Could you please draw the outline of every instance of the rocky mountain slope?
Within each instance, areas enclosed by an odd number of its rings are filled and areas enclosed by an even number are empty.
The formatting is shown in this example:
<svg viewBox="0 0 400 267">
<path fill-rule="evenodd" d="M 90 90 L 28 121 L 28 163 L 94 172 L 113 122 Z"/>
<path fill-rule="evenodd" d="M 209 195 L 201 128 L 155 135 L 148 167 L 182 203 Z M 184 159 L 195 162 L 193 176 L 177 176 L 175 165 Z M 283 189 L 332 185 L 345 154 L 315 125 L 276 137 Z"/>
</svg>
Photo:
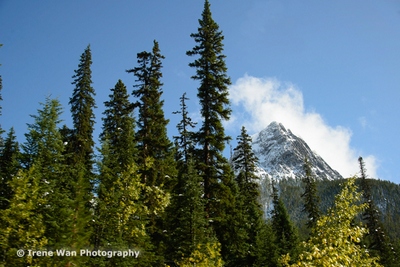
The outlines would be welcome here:
<svg viewBox="0 0 400 267">
<path fill-rule="evenodd" d="M 305 141 L 293 134 L 290 130 L 285 128 L 282 124 L 273 121 L 268 127 L 252 137 L 253 141 L 253 150 L 259 160 L 260 174 L 268 174 L 270 178 L 278 180 L 291 178 L 294 179 L 299 178 L 303 176 L 303 166 L 305 158 L 308 158 L 312 166 L 314 175 L 322 180 L 333 180 L 343 178 L 340 174 L 329 166 L 319 155 L 312 151 Z"/>
<path fill-rule="evenodd" d="M 341 179 L 342 177 L 339 173 L 331 168 L 319 155 L 312 151 L 305 141 L 293 134 L 290 130 L 285 128 L 281 123 L 273 122 L 259 133 L 252 136 L 252 147 L 255 154 L 259 158 L 258 173 L 260 180 L 260 200 L 263 206 L 264 211 L 267 216 L 272 208 L 272 198 L 271 200 L 272 189 L 271 184 L 273 179 L 277 183 L 277 187 L 280 188 L 279 184 L 283 183 L 297 187 L 301 186 L 301 179 L 304 175 L 303 165 L 306 157 L 310 161 L 313 173 L 318 180 L 324 181 Z"/>
</svg>

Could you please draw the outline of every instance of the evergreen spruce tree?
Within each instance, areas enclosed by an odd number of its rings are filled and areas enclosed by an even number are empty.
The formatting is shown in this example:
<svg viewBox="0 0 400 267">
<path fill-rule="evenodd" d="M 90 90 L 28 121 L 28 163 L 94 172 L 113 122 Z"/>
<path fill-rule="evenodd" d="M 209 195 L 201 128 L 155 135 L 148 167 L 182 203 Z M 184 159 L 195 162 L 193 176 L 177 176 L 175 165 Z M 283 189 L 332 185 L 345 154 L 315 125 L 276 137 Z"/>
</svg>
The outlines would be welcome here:
<svg viewBox="0 0 400 267">
<path fill-rule="evenodd" d="M 366 204 L 366 208 L 363 213 L 363 218 L 365 221 L 368 232 L 365 236 L 363 241 L 370 251 L 371 256 L 379 256 L 380 258 L 379 262 L 384 266 L 396 266 L 398 263 L 392 246 L 388 236 L 381 221 L 381 215 L 379 211 L 372 198 L 372 193 L 370 184 L 367 178 L 365 164 L 362 157 L 359 157 L 359 162 L 361 178 L 361 187 L 363 194 L 364 203 Z"/>
<path fill-rule="evenodd" d="M 105 102 L 106 108 L 103 119 L 103 130 L 100 136 L 102 145 L 101 151 L 102 159 L 99 165 L 99 185 L 97 191 L 95 229 L 94 241 L 95 247 L 104 250 L 122 250 L 134 247 L 141 250 L 140 258 L 136 259 L 116 257 L 104 259 L 97 259 L 91 262 L 95 266 L 140 266 L 147 266 L 145 262 L 149 260 L 147 253 L 151 250 L 148 245 L 150 241 L 144 229 L 146 215 L 141 197 L 141 193 L 144 186 L 140 180 L 140 176 L 135 163 L 136 145 L 134 139 L 134 128 L 133 107 L 130 102 L 126 87 L 120 79 L 109 96 L 110 100 Z"/>
<path fill-rule="evenodd" d="M 204 192 L 201 185 L 202 179 L 198 174 L 195 168 L 195 163 L 192 157 L 189 156 L 188 161 L 180 166 L 176 184 L 172 192 L 171 205 L 167 208 L 168 228 L 168 244 L 167 255 L 169 256 L 167 262 L 171 262 L 177 263 L 189 258 L 195 251 L 206 254 L 205 246 L 213 235 L 213 233 L 208 226 L 205 214 L 205 204 L 202 196 Z"/>
<path fill-rule="evenodd" d="M 8 209 L 9 205 L 9 202 L 13 196 L 13 192 L 9 183 L 17 173 L 20 168 L 19 160 L 20 156 L 19 144 L 16 140 L 15 132 L 13 128 L 11 128 L 7 135 L 2 148 L 1 147 L 0 162 L 0 210 Z"/>
<path fill-rule="evenodd" d="M 257 181 L 259 179 L 256 174 L 256 164 L 258 160 L 252 150 L 251 142 L 251 138 L 247 133 L 246 128 L 242 126 L 241 133 L 237 138 L 238 144 L 234 151 L 234 155 L 232 159 L 232 164 L 234 169 L 238 174 L 236 178 L 236 181 L 238 185 L 237 206 L 237 220 L 240 222 L 241 228 L 237 231 L 242 234 L 241 249 L 242 253 L 237 255 L 236 266 L 254 266 L 257 260 L 260 243 L 258 239 L 264 225 L 263 214 L 259 200 L 259 189 Z"/>
<path fill-rule="evenodd" d="M 91 231 L 90 225 L 93 194 L 93 187 L 95 179 L 93 172 L 93 165 L 94 161 L 93 156 L 93 149 L 94 143 L 92 134 L 94 129 L 95 117 L 93 108 L 96 108 L 94 99 L 95 91 L 92 85 L 92 73 L 91 69 L 92 59 L 90 45 L 88 45 L 82 54 L 77 69 L 72 77 L 74 79 L 72 83 L 75 87 L 69 102 L 73 121 L 73 129 L 63 128 L 62 133 L 65 142 L 67 142 L 65 154 L 68 167 L 68 173 L 66 174 L 69 178 L 66 185 L 71 199 L 70 208 L 73 212 L 73 219 L 70 223 L 70 227 L 71 235 L 68 236 L 68 242 L 71 248 L 78 249 L 89 246 Z M 80 257 L 72 260 L 69 264 L 84 264 L 86 257 Z"/>
<path fill-rule="evenodd" d="M 296 256 L 297 247 L 299 242 L 297 233 L 295 228 L 289 217 L 289 215 L 283 202 L 279 195 L 275 184 L 273 182 L 272 186 L 273 192 L 273 209 L 271 212 L 272 228 L 275 234 L 275 241 L 277 248 L 278 255 L 284 255 L 289 253 Z"/>
<path fill-rule="evenodd" d="M 62 243 L 64 235 L 69 232 L 65 229 L 66 223 L 69 219 L 68 214 L 64 212 L 68 201 L 68 196 L 60 194 L 62 185 L 61 181 L 64 179 L 63 145 L 60 134 L 58 130 L 59 117 L 61 113 L 61 107 L 58 100 L 47 98 L 45 103 L 40 104 L 44 107 L 38 110 L 38 115 L 31 115 L 34 119 L 34 123 L 28 125 L 30 130 L 26 135 L 27 141 L 23 146 L 24 150 L 26 147 L 33 148 L 29 150 L 31 160 L 30 167 L 13 179 L 11 185 L 21 186 L 29 191 L 23 196 L 16 196 L 12 199 L 10 209 L 6 214 L 10 215 L 9 219 L 21 219 L 21 225 L 31 221 L 36 224 L 40 224 L 40 228 L 48 246 L 56 249 L 58 244 Z M 25 235 L 29 234 L 29 227 L 19 229 L 19 233 L 22 243 L 24 232 L 26 231 Z M 17 214 L 20 213 L 26 213 L 33 217 L 37 217 L 37 220 L 33 218 L 25 218 L 26 214 Z M 23 187 L 21 181 L 31 184 Z M 46 261 L 51 262 L 57 259 L 49 258 Z M 25 197 L 30 195 L 31 199 L 28 202 Z M 12 205 L 19 202 L 19 208 Z"/>
<path fill-rule="evenodd" d="M 180 98 L 180 102 L 181 110 L 179 111 L 173 112 L 173 114 L 181 114 L 182 118 L 180 122 L 178 123 L 177 128 L 179 132 L 179 136 L 175 136 L 174 138 L 177 145 L 178 151 L 176 159 L 179 161 L 183 161 L 184 164 L 187 164 L 188 162 L 189 155 L 192 155 L 194 147 L 194 142 L 193 137 L 194 133 L 189 129 L 193 129 L 197 123 L 192 121 L 192 120 L 188 115 L 186 100 L 190 100 L 186 96 L 185 92 Z"/>
<path fill-rule="evenodd" d="M 162 93 L 162 71 L 161 73 L 163 55 L 161 55 L 158 42 L 154 40 L 152 53 L 145 51 L 137 54 L 138 62 L 139 66 L 133 69 L 127 70 L 128 73 L 133 73 L 137 78 L 136 90 L 134 90 L 132 94 L 139 99 L 134 105 L 139 108 L 139 117 L 137 121 L 138 127 L 136 134 L 137 147 L 139 152 L 138 157 L 138 162 L 143 178 L 147 185 L 154 185 L 159 186 L 165 183 L 165 176 L 173 174 L 173 157 L 172 144 L 167 135 L 167 131 L 166 127 L 169 121 L 165 118 L 163 108 L 164 101 L 161 99 Z M 149 169 L 144 167 L 149 159 L 154 159 L 153 167 Z"/>
<path fill-rule="evenodd" d="M 279 258 L 278 251 L 277 247 L 275 243 L 275 235 L 273 230 L 271 220 L 267 221 L 264 221 L 261 228 L 257 234 L 256 245 L 257 251 L 256 260 L 253 266 L 258 267 L 277 267 L 277 259 Z"/>
<path fill-rule="evenodd" d="M 199 99 L 201 108 L 201 115 L 203 119 L 202 125 L 194 137 L 198 146 L 196 153 L 198 166 L 197 167 L 203 180 L 206 216 L 210 224 L 215 231 L 218 239 L 221 244 L 221 253 L 224 261 L 228 261 L 235 252 L 230 243 L 236 234 L 235 224 L 231 215 L 235 212 L 235 195 L 237 188 L 236 182 L 234 180 L 234 174 L 227 160 L 222 154 L 225 147 L 225 142 L 230 139 L 225 133 L 222 122 L 229 119 L 231 112 L 229 107 L 228 90 L 228 85 L 230 85 L 230 79 L 227 75 L 227 70 L 224 59 L 222 42 L 224 38 L 217 23 L 213 20 L 209 2 L 206 0 L 204 6 L 201 19 L 199 21 L 200 26 L 197 33 L 190 34 L 196 43 L 195 47 L 191 50 L 187 51 L 187 55 L 198 57 L 188 65 L 196 69 L 196 74 L 191 78 L 200 82 L 197 95 Z"/>
<path fill-rule="evenodd" d="M 205 197 L 208 203 L 207 212 L 207 216 L 212 217 L 213 212 L 210 206 L 215 205 L 217 185 L 221 180 L 220 176 L 221 170 L 219 166 L 226 163 L 226 159 L 221 155 L 225 147 L 225 142 L 230 139 L 225 134 L 222 121 L 230 119 L 231 109 L 229 108 L 228 87 L 231 84 L 230 79 L 227 75 L 227 68 L 224 60 L 226 56 L 222 54 L 223 50 L 223 36 L 217 23 L 213 20 L 209 2 L 206 0 L 204 4 L 204 9 L 202 13 L 202 17 L 199 21 L 200 26 L 197 33 L 192 33 L 191 36 L 196 41 L 196 46 L 191 50 L 186 52 L 188 56 L 200 56 L 188 65 L 196 69 L 196 75 L 192 76 L 192 79 L 201 81 L 197 95 L 200 101 L 201 109 L 201 113 L 203 120 L 201 127 L 195 136 L 200 148 L 198 152 L 200 167 L 204 181 L 204 185 Z"/>
<path fill-rule="evenodd" d="M 317 194 L 317 188 L 315 178 L 312 173 L 311 164 L 306 157 L 303 167 L 305 173 L 305 177 L 302 180 L 305 187 L 305 190 L 301 197 L 304 199 L 304 206 L 303 211 L 307 213 L 308 217 L 308 220 L 306 224 L 309 229 L 313 228 L 320 216 L 319 203 L 320 200 Z"/>
<path fill-rule="evenodd" d="M 139 66 L 126 71 L 129 73 L 133 73 L 137 79 L 136 89 L 131 93 L 139 100 L 135 102 L 134 106 L 138 108 L 137 130 L 136 135 L 137 148 L 139 152 L 137 156 L 137 164 L 143 181 L 146 185 L 148 190 L 144 191 L 145 196 L 143 200 L 145 205 L 151 210 L 159 209 L 156 194 L 169 194 L 170 188 L 171 177 L 175 177 L 176 173 L 172 144 L 167 135 L 167 125 L 169 120 L 165 119 L 163 108 L 164 101 L 161 100 L 162 92 L 162 60 L 165 56 L 161 55 L 158 42 L 154 40 L 152 52 L 142 52 L 137 54 L 137 62 Z M 163 257 L 165 246 L 165 238 L 163 220 L 164 213 L 151 213 L 147 228 L 151 236 L 153 244 L 156 245 L 155 254 L 159 256 L 158 262 L 163 262 L 162 255 Z"/>
<path fill-rule="evenodd" d="M 115 166 L 111 166 L 118 173 L 126 169 L 134 163 L 134 157 L 137 152 L 135 146 L 134 134 L 135 122 L 133 116 L 133 107 L 129 99 L 126 87 L 121 80 L 118 80 L 110 95 L 109 94 L 110 100 L 104 103 L 106 108 L 104 113 L 105 117 L 103 119 L 103 131 L 100 136 L 102 142 L 108 141 L 111 155 L 114 155 Z"/>
<path fill-rule="evenodd" d="M 2 94 L 2 87 L 3 89 L 2 82 L 2 77 L 0 74 L 0 101 L 3 101 Z M 3 140 L 2 139 L 2 135 L 4 132 L 4 131 L 1 126 L 0 124 L 0 145 L 1 145 Z M 0 117 L 2 114 L 2 107 L 0 104 Z M 2 45 L 3 44 L 0 44 L 0 49 Z M 0 65 L 1 67 L 1 63 Z"/>
<path fill-rule="evenodd" d="M 242 126 L 241 130 L 241 134 L 237 138 L 238 142 L 237 146 L 234 150 L 234 155 L 232 159 L 233 167 L 236 172 L 243 172 L 245 175 L 245 183 L 256 185 L 255 181 L 259 179 L 256 175 L 256 166 L 258 159 L 252 150 L 252 144 L 251 146 L 252 141 L 251 137 L 247 133 L 246 127 Z M 253 191 L 259 191 L 256 189 L 252 188 Z"/>
<path fill-rule="evenodd" d="M 10 182 L 10 186 L 14 193 L 13 197 L 10 202 L 9 208 L 3 210 L 0 214 L 0 230 L 1 262 L 1 266 L 44 266 L 47 257 L 33 257 L 28 255 L 28 249 L 35 251 L 38 250 L 45 250 L 48 243 L 45 233 L 45 227 L 42 207 L 48 205 L 47 197 L 45 198 L 41 189 L 44 177 L 34 164 L 29 170 L 20 170 L 16 176 Z M 25 257 L 17 257 L 17 250 L 24 250 Z"/>
<path fill-rule="evenodd" d="M 209 253 L 210 240 L 216 241 L 213 232 L 208 226 L 205 214 L 205 201 L 203 197 L 204 189 L 201 185 L 202 179 L 196 168 L 197 164 L 193 155 L 194 150 L 193 133 L 191 129 L 195 127 L 195 124 L 188 115 L 186 100 L 188 100 L 185 92 L 180 98 L 181 105 L 181 110 L 173 113 L 181 115 L 181 120 L 177 126 L 179 136 L 174 137 L 176 145 L 176 156 L 178 172 L 177 178 L 171 194 L 171 205 L 167 208 L 168 237 L 168 247 L 167 251 L 168 259 L 167 264 L 178 263 L 182 266 L 186 264 L 200 264 L 204 261 L 212 261 L 212 257 Z"/>
<path fill-rule="evenodd" d="M 81 56 L 79 65 L 73 77 L 74 81 L 72 83 L 75 87 L 69 102 L 71 106 L 71 111 L 74 127 L 74 131 L 71 150 L 69 152 L 73 153 L 73 163 L 82 163 L 89 174 L 92 172 L 93 164 L 93 149 L 94 143 L 92 135 L 95 121 L 95 117 L 93 109 L 96 107 L 94 98 L 95 94 L 94 88 L 92 86 L 91 69 L 92 59 L 90 45 L 88 45 Z"/>
</svg>

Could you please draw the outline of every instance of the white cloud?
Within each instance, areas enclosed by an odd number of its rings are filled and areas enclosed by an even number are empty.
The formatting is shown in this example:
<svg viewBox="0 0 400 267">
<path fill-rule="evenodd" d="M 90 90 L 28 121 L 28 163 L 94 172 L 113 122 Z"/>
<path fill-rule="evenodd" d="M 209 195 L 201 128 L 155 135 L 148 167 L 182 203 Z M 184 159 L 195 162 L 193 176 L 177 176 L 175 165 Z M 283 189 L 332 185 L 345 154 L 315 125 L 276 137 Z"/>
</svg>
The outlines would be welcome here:
<svg viewBox="0 0 400 267">
<path fill-rule="evenodd" d="M 359 169 L 358 164 L 358 160 L 359 152 L 350 146 L 350 142 L 352 133 L 350 129 L 340 126 L 333 127 L 328 125 L 324 120 L 321 115 L 314 111 L 305 111 L 302 92 L 290 83 L 284 83 L 272 78 L 258 78 L 246 75 L 239 79 L 230 88 L 230 96 L 232 104 L 238 108 L 233 107 L 234 125 L 245 125 L 250 133 L 255 133 L 263 129 L 272 121 L 276 121 L 281 123 L 295 134 L 305 140 L 311 148 L 319 154 L 330 166 L 338 171 L 345 177 L 349 177 L 358 173 Z M 370 177 L 376 177 L 377 163 L 375 156 L 370 155 L 363 157 Z M 237 112 L 241 110 L 245 112 Z"/>
</svg>

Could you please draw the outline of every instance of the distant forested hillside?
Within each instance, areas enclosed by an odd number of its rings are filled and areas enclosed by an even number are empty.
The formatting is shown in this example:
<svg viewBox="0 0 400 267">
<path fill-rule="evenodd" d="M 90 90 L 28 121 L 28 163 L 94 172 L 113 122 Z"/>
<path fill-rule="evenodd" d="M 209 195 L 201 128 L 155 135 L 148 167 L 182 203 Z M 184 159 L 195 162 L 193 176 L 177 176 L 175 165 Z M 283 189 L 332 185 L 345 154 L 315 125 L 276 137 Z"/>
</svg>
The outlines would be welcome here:
<svg viewBox="0 0 400 267">
<path fill-rule="evenodd" d="M 368 179 L 372 190 L 372 198 L 378 208 L 379 208 L 381 219 L 387 232 L 391 239 L 396 240 L 400 240 L 400 229 L 399 225 L 400 219 L 400 185 L 396 184 L 392 182 L 373 179 Z M 305 229 L 305 222 L 307 219 L 306 213 L 302 211 L 303 209 L 304 201 L 301 196 L 305 190 L 300 180 L 280 180 L 279 185 L 281 196 L 286 206 L 291 218 L 299 229 L 300 234 L 308 232 Z M 339 193 L 343 179 L 338 180 L 331 180 L 317 181 L 317 192 L 320 199 L 320 209 L 324 214 L 330 206 L 331 207 L 334 201 L 334 197 Z M 360 188 L 360 180 L 358 179 L 357 184 Z"/>
</svg>

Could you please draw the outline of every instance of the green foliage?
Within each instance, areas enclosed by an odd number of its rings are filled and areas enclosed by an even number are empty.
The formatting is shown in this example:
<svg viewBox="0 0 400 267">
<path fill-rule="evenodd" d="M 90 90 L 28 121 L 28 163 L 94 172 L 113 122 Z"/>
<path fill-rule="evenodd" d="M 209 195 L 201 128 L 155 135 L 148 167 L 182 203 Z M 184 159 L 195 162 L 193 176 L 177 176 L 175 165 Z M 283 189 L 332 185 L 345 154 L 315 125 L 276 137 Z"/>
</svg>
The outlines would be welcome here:
<svg viewBox="0 0 400 267">
<path fill-rule="evenodd" d="M 95 121 L 94 122 L 95 117 L 93 109 L 96 107 L 94 98 L 95 94 L 94 88 L 92 86 L 91 69 L 92 59 L 90 46 L 89 44 L 82 54 L 80 60 L 80 62 L 74 76 L 71 77 L 75 80 L 72 83 L 75 87 L 69 102 L 71 106 L 71 111 L 74 127 L 73 137 L 70 152 L 74 153 L 74 154 L 71 160 L 76 163 L 83 163 L 89 173 L 92 171 L 93 159 L 93 149 L 94 143 L 92 135 Z"/>
<path fill-rule="evenodd" d="M 9 202 L 13 195 L 13 191 L 9 183 L 17 173 L 20 168 L 19 160 L 20 156 L 19 146 L 16 140 L 15 132 L 12 127 L 7 135 L 7 136 L 1 149 L 0 160 L 0 210 L 3 210 L 9 208 Z"/>
<path fill-rule="evenodd" d="M 140 176 L 137 172 L 137 167 L 133 164 L 130 166 L 125 167 L 123 171 L 116 173 L 105 164 L 101 168 L 100 180 L 96 210 L 96 247 L 105 250 L 125 250 L 129 248 L 141 250 L 141 257 L 132 261 L 129 257 L 125 258 L 115 257 L 104 260 L 105 266 L 149 266 L 144 263 L 149 262 L 151 255 L 151 248 L 149 238 L 145 229 L 146 219 L 151 211 L 143 204 L 142 193 L 146 187 L 141 181 Z M 157 195 L 162 199 L 158 209 L 151 212 L 156 212 L 164 208 L 167 202 L 165 196 Z"/>
<path fill-rule="evenodd" d="M 165 57 L 161 54 L 158 43 L 154 39 L 152 52 L 148 52 L 144 51 L 137 54 L 137 62 L 139 66 L 133 69 L 127 70 L 128 73 L 133 73 L 137 79 L 136 89 L 131 93 L 138 99 L 135 103 L 134 106 L 139 108 L 139 116 L 137 122 L 138 127 L 135 138 L 136 138 L 138 153 L 136 161 L 138 165 L 142 180 L 147 186 L 143 192 L 146 206 L 147 205 L 151 211 L 157 209 L 157 193 L 162 192 L 167 193 L 171 190 L 170 177 L 175 177 L 176 173 L 174 154 L 171 141 L 168 139 L 166 126 L 170 120 L 165 119 L 163 108 L 164 101 L 161 100 L 162 92 L 162 61 Z M 165 238 L 162 213 L 149 213 L 149 222 L 147 228 L 151 236 L 153 244 L 156 246 L 156 254 L 161 257 L 165 248 L 163 244 Z M 148 164 L 149 159 L 152 163 Z"/>
<path fill-rule="evenodd" d="M 279 258 L 277 246 L 275 242 L 275 234 L 272 228 L 272 224 L 270 220 L 268 221 L 263 221 L 260 229 L 257 233 L 256 242 L 256 259 L 253 266 L 262 267 L 277 267 Z"/>
<path fill-rule="evenodd" d="M 264 238 L 268 239 L 268 235 L 262 237 L 262 233 L 267 234 L 263 230 L 266 226 L 263 217 L 263 212 L 259 200 L 260 189 L 257 182 L 258 178 L 256 174 L 256 164 L 258 160 L 252 151 L 251 142 L 251 137 L 247 134 L 246 129 L 242 127 L 241 133 L 238 137 L 238 144 L 234 151 L 234 156 L 232 160 L 233 169 L 237 172 L 236 181 L 238 188 L 235 207 L 235 222 L 238 226 L 236 233 L 236 239 L 239 239 L 237 247 L 229 262 L 231 266 L 253 266 L 257 262 L 261 262 L 259 252 L 270 247 L 268 244 L 262 242 L 260 238 Z"/>
<path fill-rule="evenodd" d="M 165 118 L 162 84 L 162 54 L 155 40 L 151 52 L 137 53 L 137 67 L 127 71 L 137 77 L 132 94 L 136 99 L 130 103 L 127 88 L 119 79 L 105 104 L 97 170 L 93 170 L 94 156 L 92 135 L 94 127 L 95 90 L 92 86 L 92 61 L 90 45 L 84 50 L 72 82 L 75 87 L 70 101 L 73 127 L 59 126 L 62 109 L 58 100 L 47 98 L 30 123 L 21 154 L 13 128 L 3 140 L 3 131 L 0 126 L 0 266 L 167 266 L 256 266 L 396 266 L 397 262 L 390 250 L 400 251 L 399 205 L 400 199 L 400 186 L 389 182 L 367 179 L 362 161 L 360 185 L 363 190 L 363 203 L 352 178 L 340 189 L 341 181 L 315 181 L 308 161 L 304 165 L 305 179 L 283 180 L 271 188 L 269 178 L 260 182 L 255 174 L 257 159 L 252 151 L 250 137 L 243 126 L 230 163 L 223 155 L 226 143 L 230 138 L 224 132 L 223 121 L 229 119 L 231 112 L 228 94 L 229 79 L 223 51 L 223 35 L 211 14 L 209 1 L 205 0 L 198 31 L 191 35 L 196 45 L 186 54 L 195 58 L 188 66 L 196 69 L 192 79 L 199 81 L 198 94 L 202 123 L 198 130 L 194 131 L 195 124 L 189 116 L 186 93 L 180 97 L 180 110 L 174 113 L 181 115 L 174 149 L 166 133 L 169 120 Z M 16 250 L 52 250 L 61 248 L 78 251 L 85 248 L 104 250 L 140 250 L 138 259 L 116 257 L 17 257 Z M 273 209 L 266 221 L 261 207 L 268 209 L 272 203 Z M 299 239 L 294 222 L 299 228 L 304 241 L 299 246 Z M 132 113 L 136 107 L 138 116 L 136 120 Z M 1 101 L 2 80 L 0 75 L 0 97 Z M 365 227 L 358 223 L 359 219 L 366 223 Z"/>
<path fill-rule="evenodd" d="M 194 146 L 193 137 L 194 133 L 190 129 L 195 127 L 197 123 L 193 122 L 191 118 L 188 115 L 186 100 L 190 100 L 186 96 L 185 92 L 180 98 L 180 104 L 181 108 L 180 111 L 173 112 L 173 114 L 181 114 L 182 118 L 180 122 L 178 123 L 177 128 L 180 136 L 174 136 L 175 142 L 178 149 L 176 158 L 178 161 L 183 160 L 187 164 L 189 157 L 193 152 Z"/>
<path fill-rule="evenodd" d="M 193 158 L 189 158 L 187 163 L 182 163 L 177 178 L 177 182 L 172 192 L 171 204 L 167 209 L 168 240 L 168 246 L 167 253 L 169 261 L 176 262 L 180 261 L 182 257 L 189 257 L 196 249 L 198 250 L 204 246 L 212 234 L 208 225 L 205 214 L 205 201 L 202 197 L 203 193 L 203 188 L 201 185 L 202 178 L 197 174 Z"/>
<path fill-rule="evenodd" d="M 42 258 L 34 258 L 28 255 L 21 258 L 17 257 L 17 250 L 24 249 L 26 253 L 28 249 L 35 250 L 43 250 L 47 244 L 48 240 L 45 235 L 45 228 L 42 208 L 48 204 L 47 199 L 43 197 L 45 193 L 42 188 L 43 180 L 40 170 L 34 165 L 28 170 L 19 171 L 17 175 L 10 181 L 10 185 L 15 194 L 11 200 L 9 208 L 1 212 L 0 219 L 1 224 L 0 235 L 0 243 L 2 251 L 2 259 L 6 266 L 23 266 L 27 265 L 34 266 L 40 266 Z"/>
<path fill-rule="evenodd" d="M 173 170 L 171 170 L 171 166 L 173 159 L 173 155 L 171 150 L 172 144 L 168 138 L 166 127 L 169 121 L 164 117 L 163 106 L 164 101 L 161 100 L 162 90 L 162 84 L 160 80 L 163 76 L 161 71 L 162 65 L 161 61 L 165 58 L 160 53 L 158 42 L 154 41 L 152 53 L 145 51 L 137 54 L 138 62 L 138 67 L 126 71 L 134 74 L 137 78 L 138 84 L 134 85 L 139 89 L 134 90 L 132 94 L 139 99 L 134 105 L 139 108 L 138 129 L 136 135 L 136 139 L 138 143 L 138 151 L 140 151 L 138 158 L 138 162 L 142 177 L 148 185 L 159 185 L 164 184 L 165 175 L 173 175 Z M 155 159 L 152 168 L 143 168 L 148 157 Z"/>
<path fill-rule="evenodd" d="M 397 265 L 396 255 L 395 255 L 393 247 L 381 221 L 381 215 L 372 198 L 372 192 L 370 182 L 367 178 L 367 176 L 364 162 L 361 156 L 359 159 L 360 171 L 361 177 L 360 181 L 364 203 L 366 204 L 366 208 L 363 213 L 363 220 L 365 221 L 368 232 L 363 239 L 363 245 L 367 247 L 371 255 L 380 257 L 379 261 L 382 265 L 387 266 L 393 266 Z"/>
<path fill-rule="evenodd" d="M 112 169 L 115 175 L 122 172 L 125 168 L 130 167 L 135 160 L 134 156 L 137 152 L 135 147 L 136 145 L 134 138 L 135 132 L 134 133 L 135 122 L 133 116 L 132 118 L 133 108 L 129 100 L 129 96 L 126 88 L 122 81 L 119 79 L 115 87 L 111 91 L 110 100 L 104 103 L 106 108 L 104 112 L 105 117 L 103 119 L 103 131 L 100 136 L 103 143 L 107 143 L 108 150 L 107 153 L 103 153 L 103 157 L 107 157 L 107 167 Z"/>
<path fill-rule="evenodd" d="M 275 234 L 275 242 L 277 247 L 277 251 L 279 255 L 283 255 L 289 253 L 296 254 L 297 248 L 299 241 L 297 232 L 290 218 L 286 208 L 281 198 L 278 194 L 278 191 L 275 185 L 273 183 L 273 209 L 271 212 L 271 216 L 272 228 Z"/>
<path fill-rule="evenodd" d="M 237 138 L 238 142 L 237 146 L 234 150 L 235 153 L 232 159 L 233 167 L 236 172 L 243 172 L 245 175 L 245 181 L 247 184 L 254 183 L 255 180 L 260 179 L 255 175 L 256 169 L 256 165 L 258 160 L 254 153 L 252 149 L 252 138 L 248 135 L 246 130 L 244 126 L 242 126 L 241 133 Z"/>
<path fill-rule="evenodd" d="M 203 122 L 201 127 L 195 136 L 197 142 L 200 146 L 198 153 L 200 167 L 204 181 L 204 186 L 205 196 L 208 201 L 208 205 L 213 205 L 213 199 L 217 198 L 215 190 L 217 186 L 220 171 L 218 166 L 224 162 L 221 152 L 224 150 L 225 142 L 230 138 L 225 135 L 222 121 L 229 119 L 231 111 L 229 107 L 228 91 L 228 87 L 230 80 L 226 73 L 227 70 L 224 59 L 222 42 L 224 38 L 217 23 L 212 18 L 209 1 L 205 1 L 202 17 L 199 21 L 200 26 L 197 33 L 190 34 L 197 44 L 193 49 L 186 53 L 190 56 L 200 56 L 188 65 L 196 69 L 196 75 L 191 77 L 195 80 L 199 80 L 200 84 L 197 95 L 199 99 L 201 107 L 201 114 Z M 208 215 L 210 215 L 211 209 L 207 208 Z"/>
<path fill-rule="evenodd" d="M 228 86 L 231 82 L 226 72 L 225 57 L 223 53 L 223 36 L 217 23 L 213 20 L 209 2 L 206 0 L 199 24 L 198 32 L 190 34 L 196 43 L 192 50 L 187 51 L 186 55 L 198 57 L 188 65 L 196 69 L 196 74 L 191 78 L 199 81 L 198 96 L 201 108 L 202 124 L 194 136 L 196 142 L 199 147 L 195 153 L 198 170 L 203 179 L 206 217 L 215 231 L 218 239 L 222 246 L 221 250 L 223 259 L 228 259 L 237 250 L 237 246 L 232 244 L 237 234 L 237 228 L 235 224 L 235 199 L 237 188 L 234 179 L 234 175 L 228 162 L 222 155 L 226 141 L 230 139 L 225 133 L 222 122 L 229 119 L 231 113 L 228 96 Z"/>
<path fill-rule="evenodd" d="M 305 158 L 304 167 L 305 177 L 302 179 L 305 187 L 305 190 L 301 197 L 304 199 L 304 207 L 303 211 L 308 214 L 308 220 L 306 224 L 309 229 L 313 228 L 317 221 L 320 215 L 319 204 L 319 199 L 317 193 L 317 188 L 316 184 L 315 177 L 313 177 L 311 167 L 311 163 Z"/>
<path fill-rule="evenodd" d="M 211 266 L 216 267 L 220 267 L 224 266 L 221 257 L 220 250 L 220 246 L 219 242 L 215 240 L 211 240 L 211 241 L 205 244 L 199 244 L 189 257 L 182 259 L 178 264 L 178 266 L 183 267 L 189 267 L 193 266 L 202 267 L 209 267 Z"/>
<path fill-rule="evenodd" d="M 294 263 L 289 265 L 290 255 L 283 256 L 282 260 L 286 266 L 367 266 L 382 266 L 377 263 L 377 258 L 371 257 L 366 249 L 359 246 L 362 236 L 367 233 L 367 229 L 359 225 L 354 223 L 356 216 L 366 209 L 366 204 L 360 204 L 361 194 L 357 192 L 357 188 L 355 184 L 355 179 L 351 178 L 345 182 L 341 191 L 335 198 L 335 203 L 333 207 L 329 209 L 328 214 L 320 217 L 312 231 L 310 239 L 306 242 L 302 242 L 302 251 L 298 257 L 294 257 Z"/>
</svg>

